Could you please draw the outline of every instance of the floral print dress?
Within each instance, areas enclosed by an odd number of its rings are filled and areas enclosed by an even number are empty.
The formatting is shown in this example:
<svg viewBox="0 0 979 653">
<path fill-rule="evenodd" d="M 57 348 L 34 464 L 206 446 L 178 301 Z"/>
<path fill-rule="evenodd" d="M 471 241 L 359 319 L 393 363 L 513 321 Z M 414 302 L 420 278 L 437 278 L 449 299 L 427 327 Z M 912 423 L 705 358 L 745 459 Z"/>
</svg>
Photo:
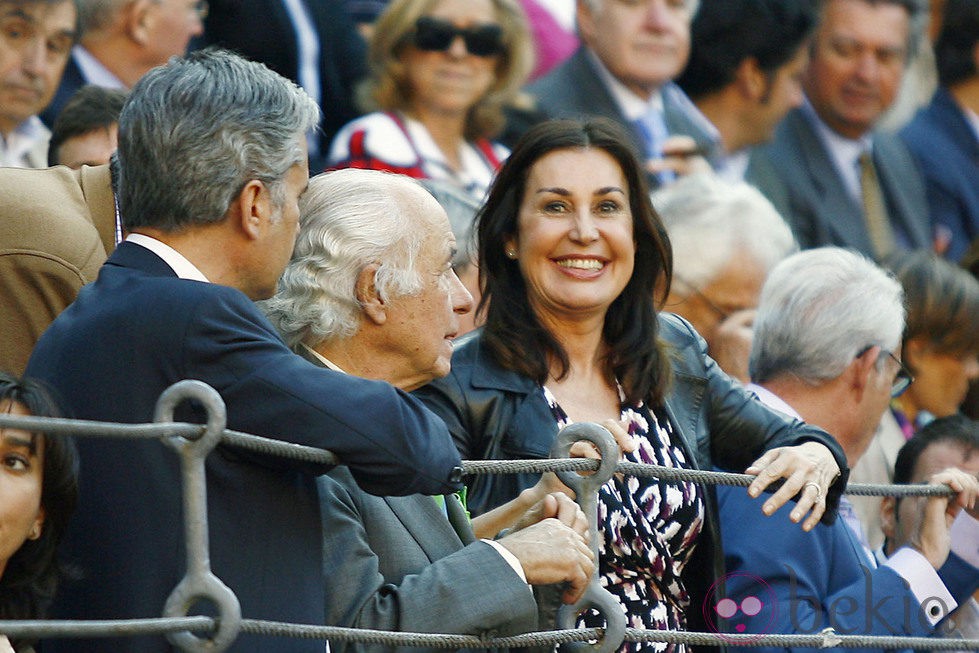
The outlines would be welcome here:
<svg viewBox="0 0 979 653">
<path fill-rule="evenodd" d="M 614 476 L 598 494 L 599 570 L 601 585 L 619 600 L 627 617 L 627 627 L 650 630 L 684 630 L 689 599 L 682 577 L 684 567 L 690 558 L 704 524 L 705 507 L 701 489 L 693 482 L 662 481 L 654 477 Z M 669 421 L 661 410 L 650 411 L 641 403 L 635 406 L 623 404 L 620 418 L 638 444 L 636 451 L 623 457 L 626 461 L 681 468 L 689 467 L 682 449 L 673 443 L 673 434 Z M 624 642 L 619 653 L 662 651 L 675 652 L 686 651 L 686 646 L 674 644 Z M 547 388 L 541 388 L 560 429 L 572 422 Z M 583 614 L 579 624 L 588 627 L 604 626 L 604 621 L 596 611 Z"/>
</svg>

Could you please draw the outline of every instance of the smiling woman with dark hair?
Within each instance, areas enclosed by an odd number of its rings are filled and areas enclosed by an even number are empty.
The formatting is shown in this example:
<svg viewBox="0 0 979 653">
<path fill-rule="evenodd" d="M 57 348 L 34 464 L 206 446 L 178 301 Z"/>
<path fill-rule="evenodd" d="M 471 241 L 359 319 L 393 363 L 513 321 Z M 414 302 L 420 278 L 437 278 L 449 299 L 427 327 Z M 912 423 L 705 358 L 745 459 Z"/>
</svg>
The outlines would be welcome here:
<svg viewBox="0 0 979 653">
<path fill-rule="evenodd" d="M 0 619 L 35 619 L 43 616 L 54 595 L 60 573 L 56 550 L 77 501 L 77 458 L 73 442 L 66 437 L 52 437 L 10 428 L 0 428 Z M 28 380 L 22 381 L 0 371 L 0 415 L 54 416 L 56 411 L 53 401 L 39 385 Z M 30 643 L 14 640 L 11 645 L 18 651 Z M 11 644 L 0 633 L 0 652 Z"/>
<path fill-rule="evenodd" d="M 811 529 L 829 504 L 831 511 L 842 487 L 836 476 L 845 464 L 841 450 L 823 431 L 772 414 L 721 371 L 705 354 L 705 345 L 686 321 L 657 310 L 669 290 L 673 256 L 667 234 L 650 200 L 645 175 L 624 131 L 609 120 L 553 121 L 535 126 L 520 140 L 499 173 L 476 223 L 485 327 L 464 338 L 454 351 L 450 375 L 416 391 L 445 420 L 465 459 L 546 458 L 560 426 L 579 421 L 609 423 L 626 431 L 633 449 L 624 453 L 625 460 L 683 468 L 719 466 L 760 475 L 751 488 L 753 495 L 780 476 L 787 482 L 766 504 L 780 505 L 801 491 L 792 519 Z M 653 630 L 682 630 L 696 624 L 702 594 L 720 571 L 712 493 L 693 483 L 630 476 L 612 479 L 599 492 L 598 522 L 601 583 L 619 600 L 630 627 Z M 478 515 L 510 501 L 514 512 L 533 504 L 548 487 L 532 474 L 478 476 L 469 488 L 469 507 Z M 627 643 L 623 650 L 653 650 L 658 645 Z M 586 616 L 587 626 L 602 625 L 596 617 Z"/>
</svg>

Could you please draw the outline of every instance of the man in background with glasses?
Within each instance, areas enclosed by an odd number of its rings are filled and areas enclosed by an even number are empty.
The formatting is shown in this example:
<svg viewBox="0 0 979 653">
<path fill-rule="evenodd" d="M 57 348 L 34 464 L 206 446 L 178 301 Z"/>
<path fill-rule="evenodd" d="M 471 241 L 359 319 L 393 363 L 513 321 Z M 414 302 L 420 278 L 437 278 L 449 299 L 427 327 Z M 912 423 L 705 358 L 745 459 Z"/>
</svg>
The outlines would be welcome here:
<svg viewBox="0 0 979 653">
<path fill-rule="evenodd" d="M 786 510 L 765 517 L 750 498 L 729 488 L 717 488 L 727 572 L 727 598 L 710 607 L 729 622 L 731 633 L 815 633 L 829 626 L 841 634 L 926 636 L 979 582 L 979 569 L 950 554 L 948 514 L 955 514 L 957 503 L 972 508 L 979 486 L 975 477 L 952 468 L 931 476 L 931 482 L 949 484 L 958 494 L 957 498 L 935 497 L 922 504 L 922 517 L 910 542 L 880 564 L 867 545 L 860 524 L 846 496 L 841 499 L 840 519 L 832 525 L 819 525 L 806 535 L 792 525 Z M 822 248 L 795 254 L 775 267 L 762 289 L 749 368 L 754 384 L 748 386 L 770 407 L 824 428 L 838 439 L 852 468 L 864 453 L 891 398 L 906 390 L 913 380 L 899 358 L 905 314 L 901 284 L 862 255 L 840 248 Z M 951 551 L 958 553 L 964 542 L 952 542 Z M 957 519 L 976 521 L 963 511 Z M 819 489 L 809 485 L 802 491 L 818 493 Z"/>
<path fill-rule="evenodd" d="M 184 55 L 191 39 L 203 33 L 203 20 L 208 14 L 208 0 L 78 0 L 79 42 L 73 49 L 55 97 L 40 117 L 50 128 L 63 107 L 76 91 L 87 84 L 113 89 L 128 90 L 150 69 L 166 63 L 171 57 Z"/>
<path fill-rule="evenodd" d="M 752 340 L 752 327 L 762 286 L 771 269 L 780 261 L 797 249 L 791 230 L 769 201 L 756 189 L 744 182 L 730 183 L 710 174 L 698 174 L 685 177 L 655 193 L 652 200 L 667 229 L 673 249 L 673 278 L 665 308 L 687 319 L 707 342 L 708 353 L 727 375 L 748 382 L 748 361 Z"/>
</svg>

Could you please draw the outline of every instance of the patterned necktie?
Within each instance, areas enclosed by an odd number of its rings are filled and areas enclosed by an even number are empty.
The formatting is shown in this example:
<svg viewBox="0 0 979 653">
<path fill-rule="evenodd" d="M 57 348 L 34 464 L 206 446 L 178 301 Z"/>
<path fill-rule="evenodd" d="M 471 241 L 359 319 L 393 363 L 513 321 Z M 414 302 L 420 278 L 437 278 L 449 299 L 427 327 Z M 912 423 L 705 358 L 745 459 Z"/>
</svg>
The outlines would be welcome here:
<svg viewBox="0 0 979 653">
<path fill-rule="evenodd" d="M 643 140 L 645 159 L 660 159 L 663 155 L 663 146 L 669 135 L 668 129 L 662 112 L 651 108 L 646 113 L 635 120 L 634 125 L 641 135 Z M 662 185 L 675 181 L 675 174 L 671 171 L 662 171 L 656 175 Z"/>
<path fill-rule="evenodd" d="M 882 260 L 894 251 L 895 245 L 894 236 L 888 217 L 884 199 L 870 151 L 865 151 L 860 155 L 858 160 L 860 173 L 861 191 L 865 222 L 875 256 L 878 260 Z"/>
</svg>

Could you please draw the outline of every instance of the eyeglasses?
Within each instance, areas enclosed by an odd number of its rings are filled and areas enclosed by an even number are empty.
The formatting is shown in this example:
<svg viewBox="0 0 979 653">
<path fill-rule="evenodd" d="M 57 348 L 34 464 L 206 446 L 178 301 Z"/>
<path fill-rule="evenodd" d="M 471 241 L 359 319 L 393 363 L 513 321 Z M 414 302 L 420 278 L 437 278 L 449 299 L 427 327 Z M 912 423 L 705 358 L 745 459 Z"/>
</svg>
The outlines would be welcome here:
<svg viewBox="0 0 979 653">
<path fill-rule="evenodd" d="M 913 382 L 914 378 L 910 371 L 901 360 L 890 351 L 881 347 L 879 356 L 886 355 L 898 364 L 899 368 L 892 385 L 890 394 L 892 398 L 896 398 L 903 394 Z M 868 345 L 858 352 L 856 356 L 858 358 L 871 349 L 874 345 Z"/>
<path fill-rule="evenodd" d="M 685 280 L 674 275 L 674 281 L 680 283 L 688 288 L 691 295 L 695 296 L 701 300 L 709 309 L 715 313 L 719 321 L 723 322 L 730 318 L 733 311 L 727 310 L 719 306 L 697 287 L 693 284 Z"/>
<path fill-rule="evenodd" d="M 416 21 L 413 42 L 414 46 L 421 50 L 428 51 L 447 51 L 458 36 L 463 38 L 467 52 L 473 55 L 483 57 L 495 56 L 503 51 L 502 28 L 495 24 L 483 24 L 461 29 L 448 21 L 430 16 L 422 16 Z"/>
</svg>

